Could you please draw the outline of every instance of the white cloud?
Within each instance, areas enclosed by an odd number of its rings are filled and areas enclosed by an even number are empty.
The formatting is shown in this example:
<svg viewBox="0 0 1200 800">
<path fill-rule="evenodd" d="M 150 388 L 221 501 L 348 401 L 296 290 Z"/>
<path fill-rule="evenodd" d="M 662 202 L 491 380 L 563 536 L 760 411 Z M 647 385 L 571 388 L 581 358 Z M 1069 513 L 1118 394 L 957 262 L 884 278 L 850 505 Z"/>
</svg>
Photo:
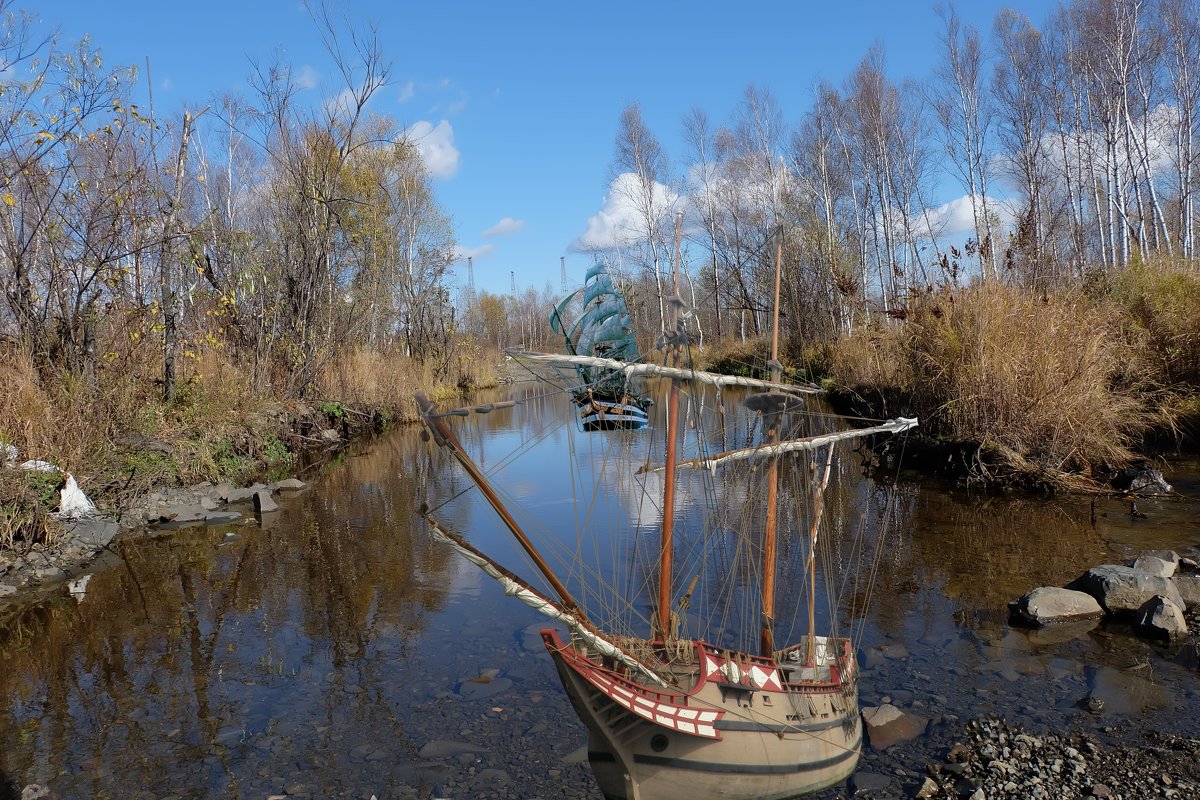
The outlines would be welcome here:
<svg viewBox="0 0 1200 800">
<path fill-rule="evenodd" d="M 494 244 L 488 243 L 475 248 L 467 248 L 461 245 L 456 245 L 455 250 L 455 261 L 465 263 L 468 257 L 477 258 L 487 255 L 493 252 L 495 248 Z"/>
<path fill-rule="evenodd" d="M 401 88 L 397 101 L 402 103 L 412 98 L 415 94 L 415 86 L 414 82 L 410 81 Z"/>
<path fill-rule="evenodd" d="M 453 129 L 449 122 L 443 119 L 435 127 L 431 122 L 422 120 L 406 129 L 405 136 L 417 148 L 430 175 L 435 178 L 446 179 L 454 177 L 457 173 L 460 153 L 453 143 Z"/>
<path fill-rule="evenodd" d="M 941 236 L 954 238 L 966 235 L 974 236 L 975 232 L 974 214 L 972 208 L 972 199 L 970 195 L 964 195 L 929 211 L 930 227 Z M 995 204 L 995 199 L 991 198 L 991 204 Z"/>
<path fill-rule="evenodd" d="M 318 74 L 312 66 L 308 65 L 302 65 L 294 77 L 294 81 L 297 87 L 301 89 L 310 89 L 315 88 L 318 84 Z"/>
<path fill-rule="evenodd" d="M 646 237 L 646 224 L 632 199 L 638 191 L 636 174 L 624 173 L 615 178 L 610 186 L 602 208 L 588 219 L 585 232 L 573 242 L 570 249 L 576 252 L 584 252 L 616 248 L 635 240 Z M 655 206 L 663 210 L 664 219 L 680 198 L 663 184 L 655 183 L 653 188 Z"/>
<path fill-rule="evenodd" d="M 518 232 L 524 228 L 527 223 L 523 220 L 515 220 L 509 217 L 505 217 L 482 233 L 483 237 L 505 236 L 509 236 Z"/>
</svg>

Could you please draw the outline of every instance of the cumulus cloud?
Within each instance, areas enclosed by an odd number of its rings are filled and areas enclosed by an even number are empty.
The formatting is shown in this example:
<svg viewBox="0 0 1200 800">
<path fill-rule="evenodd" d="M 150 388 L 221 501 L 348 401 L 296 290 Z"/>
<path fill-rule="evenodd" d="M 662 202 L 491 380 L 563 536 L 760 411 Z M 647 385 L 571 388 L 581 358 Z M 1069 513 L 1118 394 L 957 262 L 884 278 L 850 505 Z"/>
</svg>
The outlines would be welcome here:
<svg viewBox="0 0 1200 800">
<path fill-rule="evenodd" d="M 483 237 L 508 236 L 512 235 L 523 229 L 527 223 L 523 220 L 515 220 L 509 217 L 505 217 L 482 233 Z"/>
<path fill-rule="evenodd" d="M 637 183 L 638 179 L 634 173 L 624 173 L 615 178 L 610 186 L 601 209 L 588 219 L 585 232 L 572 243 L 570 250 L 577 252 L 586 252 L 616 248 L 646 236 L 646 225 L 633 200 L 639 190 Z M 655 205 L 666 212 L 676 204 L 678 196 L 663 184 L 655 183 L 653 187 Z"/>
<path fill-rule="evenodd" d="M 405 134 L 408 140 L 417 148 L 430 175 L 435 178 L 444 179 L 452 178 L 457 173 L 460 154 L 453 141 L 453 128 L 447 120 L 443 119 L 436 126 L 431 122 L 422 120 L 406 129 Z"/>
</svg>

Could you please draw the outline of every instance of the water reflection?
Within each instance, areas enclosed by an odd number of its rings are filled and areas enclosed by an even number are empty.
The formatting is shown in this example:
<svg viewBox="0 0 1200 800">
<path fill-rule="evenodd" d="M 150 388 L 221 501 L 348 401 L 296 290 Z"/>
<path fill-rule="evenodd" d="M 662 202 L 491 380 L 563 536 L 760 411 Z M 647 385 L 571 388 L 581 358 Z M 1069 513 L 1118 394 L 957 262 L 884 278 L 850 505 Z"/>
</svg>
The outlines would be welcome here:
<svg viewBox="0 0 1200 800">
<path fill-rule="evenodd" d="M 584 738 L 534 634 L 541 619 L 430 539 L 417 509 L 428 502 L 445 523 L 527 576 L 525 561 L 458 469 L 409 430 L 401 430 L 327 471 L 312 491 L 285 502 L 283 511 L 264 526 L 185 531 L 124 543 L 119 564 L 92 577 L 82 604 L 67 593 L 18 611 L 0 611 L 0 797 L 29 781 L 49 784 L 64 797 L 263 797 L 289 789 L 312 796 L 597 796 L 585 767 L 570 755 Z M 1138 501 L 1143 517 L 1131 518 L 1123 501 L 1041 500 L 981 497 L 906 478 L 881 484 L 864 478 L 861 461 L 850 456 L 831 475 L 817 589 L 819 620 L 862 632 L 865 648 L 891 647 L 865 664 L 863 696 L 904 695 L 959 718 L 997 710 L 1020 722 L 1053 726 L 1107 724 L 1082 714 L 1074 702 L 1090 691 L 1147 700 L 1112 706 L 1144 726 L 1196 727 L 1200 709 L 1192 675 L 1168 661 L 1170 653 L 1103 628 L 1064 643 L 1006 628 L 1006 603 L 1033 586 L 1063 584 L 1091 564 L 1123 559 L 1145 546 L 1185 549 L 1200 544 L 1196 499 Z M 583 561 L 591 566 L 563 574 L 601 621 L 644 634 L 655 559 L 654 529 L 661 478 L 628 467 L 662 462 L 662 442 L 651 431 L 585 435 L 557 425 L 566 401 L 532 385 L 514 390 L 519 406 L 454 420 L 457 431 L 558 564 Z M 735 639 L 758 625 L 750 609 L 761 579 L 758 555 L 762 508 L 742 505 L 759 487 L 697 471 L 682 481 L 677 586 L 700 574 L 688 623 L 690 632 Z M 798 622 L 781 633 L 802 634 L 810 498 L 822 462 L 799 457 L 782 470 L 780 617 Z M 745 446 L 759 431 L 729 394 L 691 397 L 685 457 Z M 1198 486 L 1196 464 L 1181 464 L 1167 477 L 1179 487 Z M 698 513 L 708 499 L 727 511 L 711 520 Z"/>
</svg>

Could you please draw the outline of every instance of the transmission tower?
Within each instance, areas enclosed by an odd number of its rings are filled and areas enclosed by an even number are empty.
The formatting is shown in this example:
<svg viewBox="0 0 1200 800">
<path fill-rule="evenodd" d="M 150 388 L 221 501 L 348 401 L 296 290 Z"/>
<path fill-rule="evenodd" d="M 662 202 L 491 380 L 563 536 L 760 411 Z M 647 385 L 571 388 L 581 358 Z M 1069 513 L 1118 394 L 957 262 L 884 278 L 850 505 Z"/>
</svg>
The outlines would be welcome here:
<svg viewBox="0 0 1200 800">
<path fill-rule="evenodd" d="M 561 293 L 565 295 L 568 288 L 568 282 L 565 264 L 565 257 L 560 257 L 561 285 Z"/>
<path fill-rule="evenodd" d="M 510 272 L 511 284 L 511 295 L 515 298 L 517 294 L 517 286 L 515 276 L 515 270 Z"/>
</svg>

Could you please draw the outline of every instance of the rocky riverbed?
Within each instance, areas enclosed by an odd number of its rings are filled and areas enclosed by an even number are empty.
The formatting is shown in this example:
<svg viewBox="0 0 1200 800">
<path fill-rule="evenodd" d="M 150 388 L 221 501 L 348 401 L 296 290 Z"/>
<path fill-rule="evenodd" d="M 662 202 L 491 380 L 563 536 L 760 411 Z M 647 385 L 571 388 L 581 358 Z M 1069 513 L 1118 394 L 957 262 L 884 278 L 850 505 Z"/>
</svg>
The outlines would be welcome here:
<svg viewBox="0 0 1200 800">
<path fill-rule="evenodd" d="M 208 482 L 185 488 L 161 489 L 136 500 L 118 520 L 97 513 L 60 521 L 61 533 L 48 543 L 38 543 L 22 552 L 0 552 L 0 604 L 28 600 L 29 596 L 55 591 L 65 582 L 69 582 L 71 592 L 83 591 L 90 565 L 103 556 L 117 535 L 136 536 L 153 535 L 189 526 L 244 524 L 258 525 L 280 510 L 275 498 L 297 494 L 308 486 L 295 477 L 267 484 L 257 483 L 247 487 L 236 487 L 228 483 L 214 484 Z"/>
</svg>

